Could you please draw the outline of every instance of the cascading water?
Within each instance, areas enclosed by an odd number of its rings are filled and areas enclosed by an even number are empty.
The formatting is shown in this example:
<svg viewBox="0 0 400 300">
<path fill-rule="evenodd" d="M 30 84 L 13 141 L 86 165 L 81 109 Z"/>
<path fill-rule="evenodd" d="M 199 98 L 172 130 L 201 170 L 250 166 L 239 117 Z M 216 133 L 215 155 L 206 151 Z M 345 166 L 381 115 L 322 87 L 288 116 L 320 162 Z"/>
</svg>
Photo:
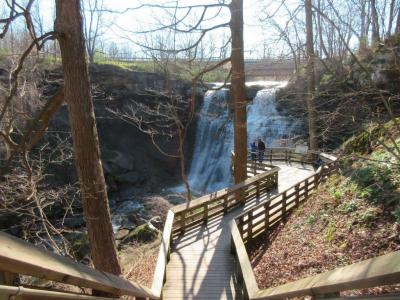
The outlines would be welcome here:
<svg viewBox="0 0 400 300">
<path fill-rule="evenodd" d="M 197 125 L 194 150 L 192 161 L 189 174 L 189 181 L 194 191 L 199 192 L 205 192 L 218 190 L 228 186 L 232 180 L 231 171 L 229 166 L 231 158 L 230 154 L 233 147 L 233 126 L 228 114 L 228 89 L 222 89 L 217 91 L 208 91 L 205 96 L 203 106 L 201 110 Z"/>
<path fill-rule="evenodd" d="M 212 192 L 226 187 L 233 183 L 233 180 L 230 167 L 231 163 L 231 151 L 233 148 L 233 126 L 232 121 L 228 117 L 228 90 L 224 89 L 216 91 L 210 91 L 205 95 L 203 106 L 200 112 L 197 126 L 193 157 L 189 173 L 189 181 L 193 190 L 198 193 L 203 193 Z M 263 82 L 264 89 L 260 90 L 252 102 L 247 106 L 248 134 L 248 142 L 260 138 L 265 142 L 267 146 L 273 147 L 280 146 L 278 141 L 290 141 L 290 138 L 302 133 L 302 126 L 301 122 L 280 115 L 276 108 L 275 97 L 276 89 L 283 86 L 286 83 L 276 82 Z"/>
</svg>

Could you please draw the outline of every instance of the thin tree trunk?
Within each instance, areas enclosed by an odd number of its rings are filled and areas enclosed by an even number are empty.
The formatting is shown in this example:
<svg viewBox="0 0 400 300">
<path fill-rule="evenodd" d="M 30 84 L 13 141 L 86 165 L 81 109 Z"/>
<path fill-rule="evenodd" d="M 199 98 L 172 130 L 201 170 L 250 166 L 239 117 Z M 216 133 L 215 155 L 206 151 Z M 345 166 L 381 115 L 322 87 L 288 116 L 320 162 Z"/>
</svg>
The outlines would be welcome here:
<svg viewBox="0 0 400 300">
<path fill-rule="evenodd" d="M 232 0 L 230 7 L 231 16 L 230 27 L 232 39 L 231 62 L 232 67 L 231 86 L 231 99 L 234 109 L 234 149 L 235 153 L 234 166 L 234 174 L 235 184 L 244 181 L 247 177 L 247 121 L 245 89 L 244 49 L 243 44 L 243 0 Z"/>
<path fill-rule="evenodd" d="M 95 268 L 102 271 L 106 271 L 118 275 L 122 273 L 117 256 L 109 209 L 106 185 L 100 158 L 100 151 L 92 98 L 90 92 L 90 85 L 85 54 L 85 48 L 83 35 L 82 18 L 79 0 L 56 0 L 56 18 L 55 25 L 60 46 L 64 76 L 64 93 L 68 108 L 73 142 L 75 163 L 79 177 L 85 218 L 89 238 L 91 254 Z"/>
<path fill-rule="evenodd" d="M 395 30 L 395 34 L 400 34 L 400 8 L 398 11 L 396 26 Z"/>
<path fill-rule="evenodd" d="M 315 69 L 314 62 L 315 58 L 313 42 L 313 32 L 312 9 L 312 4 L 311 0 L 305 0 L 306 27 L 306 33 L 307 55 L 307 105 L 308 113 L 309 133 L 309 137 L 310 149 L 315 150 L 318 148 L 317 138 L 316 133 L 316 122 L 315 99 L 314 100 L 315 92 Z"/>
<path fill-rule="evenodd" d="M 395 0 L 391 0 L 390 4 L 389 13 L 388 27 L 387 34 L 388 38 L 391 35 L 394 19 L 395 18 L 394 13 L 395 13 L 394 11 L 396 3 L 396 1 Z"/>
<path fill-rule="evenodd" d="M 368 43 L 368 36 L 367 31 L 368 33 L 367 24 L 367 5 L 366 0 L 362 0 L 361 7 L 361 14 L 360 18 L 361 24 L 360 32 L 359 49 L 360 51 L 364 51 L 367 47 Z"/>
<path fill-rule="evenodd" d="M 375 0 L 371 0 L 371 7 L 372 25 L 372 45 L 376 44 L 375 43 L 379 42 L 379 21 L 376 6 L 376 2 Z"/>
</svg>

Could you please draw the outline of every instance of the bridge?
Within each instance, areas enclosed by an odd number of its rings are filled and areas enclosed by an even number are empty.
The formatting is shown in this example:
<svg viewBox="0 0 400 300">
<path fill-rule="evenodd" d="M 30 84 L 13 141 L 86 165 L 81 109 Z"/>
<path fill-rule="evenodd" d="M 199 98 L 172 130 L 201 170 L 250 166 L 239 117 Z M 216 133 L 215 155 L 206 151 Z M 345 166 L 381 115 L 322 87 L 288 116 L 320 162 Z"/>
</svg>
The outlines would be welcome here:
<svg viewBox="0 0 400 300">
<path fill-rule="evenodd" d="M 339 296 L 340 291 L 400 283 L 400 251 L 395 252 L 269 289 L 262 290 L 258 288 L 246 249 L 248 245 L 265 235 L 278 224 L 289 216 L 292 211 L 312 193 L 335 169 L 336 158 L 327 154 L 309 151 L 298 153 L 294 148 L 267 149 L 265 161 L 261 163 L 248 162 L 248 179 L 239 184 L 174 207 L 169 211 L 164 228 L 152 287 L 146 287 L 105 272 L 101 272 L 63 257 L 42 249 L 4 233 L 0 233 L 0 299 L 73 299 L 114 299 L 86 294 L 76 294 L 59 291 L 39 289 L 12 285 L 12 280 L 18 273 L 113 294 L 130 296 L 136 299 L 283 299 L 308 295 L 315 297 L 338 299 L 347 299 Z M 368 299 L 382 299 L 378 296 Z M 386 299 L 399 299 L 395 297 Z"/>
</svg>

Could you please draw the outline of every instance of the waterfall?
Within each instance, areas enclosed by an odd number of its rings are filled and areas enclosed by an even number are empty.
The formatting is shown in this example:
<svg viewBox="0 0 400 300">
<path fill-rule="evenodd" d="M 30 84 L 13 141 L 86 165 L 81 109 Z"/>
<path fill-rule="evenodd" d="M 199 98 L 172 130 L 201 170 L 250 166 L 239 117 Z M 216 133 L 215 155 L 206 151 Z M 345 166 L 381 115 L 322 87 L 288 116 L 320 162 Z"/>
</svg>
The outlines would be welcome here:
<svg viewBox="0 0 400 300">
<path fill-rule="evenodd" d="M 232 183 L 232 178 L 230 166 L 231 156 L 231 151 L 233 148 L 233 125 L 228 114 L 228 89 L 222 89 L 217 91 L 208 91 L 205 96 L 203 106 L 200 113 L 197 125 L 193 155 L 189 173 L 189 181 L 194 191 L 201 193 L 215 191 L 226 187 Z"/>
<path fill-rule="evenodd" d="M 233 148 L 233 125 L 228 114 L 228 90 L 222 89 L 215 91 L 208 91 L 205 96 L 203 105 L 201 109 L 197 125 L 193 157 L 188 176 L 193 191 L 200 193 L 206 193 L 215 191 L 226 187 L 232 184 L 233 180 L 231 172 L 231 151 Z M 283 139 L 287 141 L 296 134 L 301 134 L 302 130 L 302 126 L 301 122 L 280 115 L 276 108 L 275 97 L 276 89 L 284 85 L 282 82 L 261 82 L 265 88 L 259 91 L 256 96 L 247 108 L 248 132 L 248 144 L 256 138 L 260 138 L 265 142 L 267 146 L 273 147 L 280 146 L 278 142 Z M 260 86 L 260 81 L 256 83 Z"/>
</svg>

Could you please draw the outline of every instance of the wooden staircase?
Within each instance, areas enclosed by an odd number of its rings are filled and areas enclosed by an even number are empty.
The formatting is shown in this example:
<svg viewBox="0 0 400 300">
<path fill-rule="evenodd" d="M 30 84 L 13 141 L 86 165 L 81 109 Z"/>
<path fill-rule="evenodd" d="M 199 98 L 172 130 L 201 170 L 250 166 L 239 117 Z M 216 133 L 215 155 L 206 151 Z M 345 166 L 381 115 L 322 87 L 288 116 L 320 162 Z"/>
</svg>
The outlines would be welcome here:
<svg viewBox="0 0 400 300">
<path fill-rule="evenodd" d="M 4 233 L 0 233 L 0 299 L 112 299 L 84 294 L 75 294 L 58 291 L 42 290 L 19 286 L 12 286 L 12 282 L 5 280 L 20 274 L 32 276 L 119 295 L 131 296 L 137 299 L 282 299 L 304 295 L 342 298 L 337 295 L 339 291 L 400 282 L 400 250 L 388 255 L 345 267 L 345 271 L 338 269 L 268 290 L 259 290 L 247 254 L 245 246 L 277 224 L 311 194 L 316 188 L 335 168 L 335 157 L 319 152 L 296 153 L 292 148 L 267 149 L 266 158 L 270 165 L 265 162 L 256 165 L 249 163 L 248 167 L 249 177 L 246 181 L 225 189 L 174 207 L 169 211 L 164 228 L 152 288 L 146 287 L 113 275 L 98 271 L 20 240 Z M 317 161 L 324 164 L 316 170 L 311 165 Z"/>
</svg>

